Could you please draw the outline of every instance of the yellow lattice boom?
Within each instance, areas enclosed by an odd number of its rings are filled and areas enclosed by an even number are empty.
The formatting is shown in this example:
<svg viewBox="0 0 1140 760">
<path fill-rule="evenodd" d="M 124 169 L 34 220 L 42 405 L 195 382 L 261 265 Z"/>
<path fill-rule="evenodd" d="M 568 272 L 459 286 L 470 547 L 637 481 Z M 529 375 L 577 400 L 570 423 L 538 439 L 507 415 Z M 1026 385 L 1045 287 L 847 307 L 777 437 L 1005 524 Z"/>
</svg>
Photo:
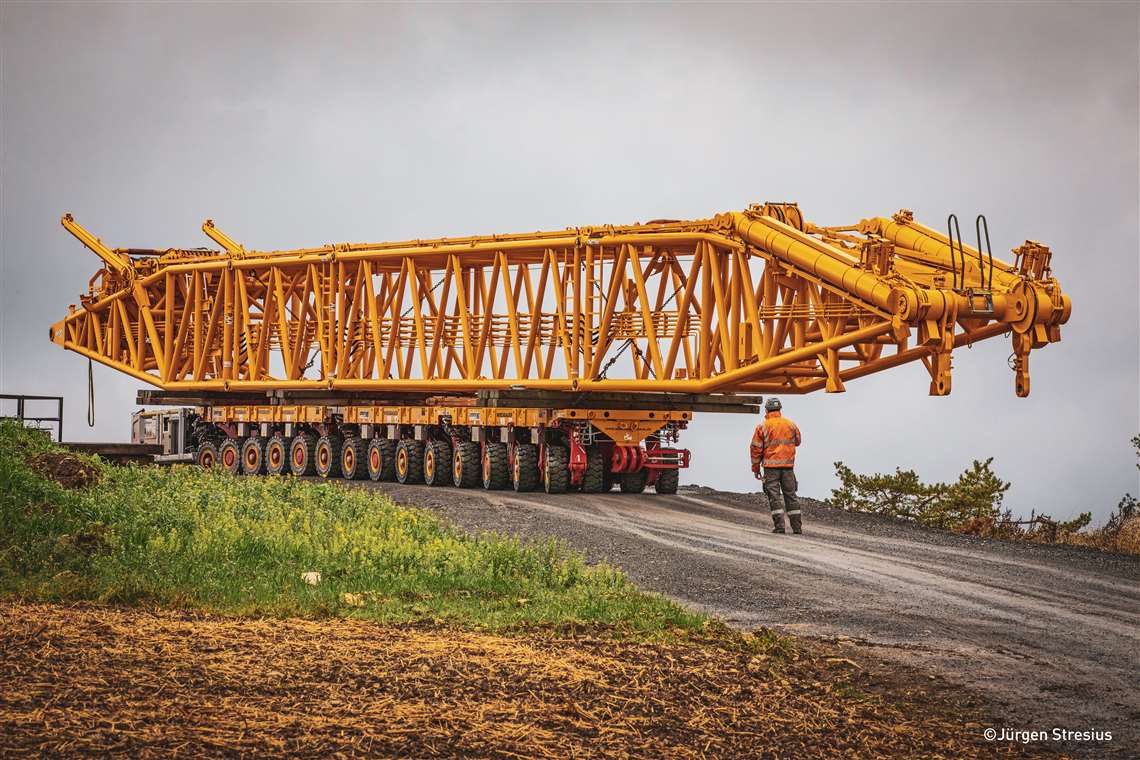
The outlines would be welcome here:
<svg viewBox="0 0 1140 760">
<path fill-rule="evenodd" d="M 106 264 L 93 278 L 80 305 L 50 329 L 53 342 L 165 390 L 224 391 L 260 390 L 425 391 L 462 394 L 487 389 L 699 393 L 776 393 L 839 392 L 854 378 L 921 360 L 931 375 L 930 394 L 943 396 L 951 391 L 951 358 L 954 348 L 1011 332 L 1016 395 L 1029 394 L 1029 351 L 1057 341 L 1072 305 L 1051 272 L 1049 248 L 1029 240 L 1015 250 L 1012 263 L 994 258 L 978 246 L 919 224 L 908 211 L 825 228 L 806 222 L 795 204 L 763 204 L 701 220 L 574 228 L 558 231 L 383 243 L 342 244 L 283 251 L 248 251 L 207 221 L 202 230 L 223 249 L 110 249 L 67 215 L 62 224 Z"/>
</svg>

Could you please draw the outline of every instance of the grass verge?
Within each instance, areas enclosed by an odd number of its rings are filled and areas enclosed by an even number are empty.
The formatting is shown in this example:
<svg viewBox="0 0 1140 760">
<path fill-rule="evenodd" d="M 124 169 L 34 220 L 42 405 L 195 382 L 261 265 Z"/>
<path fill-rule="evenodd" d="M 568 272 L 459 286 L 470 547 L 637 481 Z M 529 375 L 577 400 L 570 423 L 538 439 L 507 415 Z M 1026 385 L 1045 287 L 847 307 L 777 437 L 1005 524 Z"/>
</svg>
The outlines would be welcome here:
<svg viewBox="0 0 1140 760">
<path fill-rule="evenodd" d="M 220 613 L 288 617 L 345 616 L 395 622 L 433 620 L 496 630 L 529 625 L 602 625 L 648 637 L 685 635 L 707 629 L 711 621 L 657 595 L 641 592 L 615 567 L 587 566 L 582 556 L 552 541 L 534 546 L 491 533 L 472 535 L 444 524 L 427 512 L 399 507 L 380 495 L 292 478 L 246 478 L 189 467 L 118 467 L 94 458 L 66 455 L 43 437 L 8 420 L 0 425 L 0 593 L 30 600 L 156 605 Z M 319 583 L 308 583 L 303 576 L 319 572 Z"/>
</svg>

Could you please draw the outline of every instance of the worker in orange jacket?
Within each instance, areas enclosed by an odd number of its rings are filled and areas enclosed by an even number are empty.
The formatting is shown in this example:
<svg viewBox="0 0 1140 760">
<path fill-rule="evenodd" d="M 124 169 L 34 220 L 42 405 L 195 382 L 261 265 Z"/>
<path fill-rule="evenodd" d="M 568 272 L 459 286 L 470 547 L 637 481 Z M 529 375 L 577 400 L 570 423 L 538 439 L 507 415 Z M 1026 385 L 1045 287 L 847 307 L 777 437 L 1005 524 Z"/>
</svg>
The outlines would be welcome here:
<svg viewBox="0 0 1140 760">
<path fill-rule="evenodd" d="M 769 398 L 765 404 L 766 415 L 763 422 L 757 426 L 750 444 L 750 453 L 753 473 L 757 479 L 763 479 L 764 487 L 774 525 L 773 533 L 785 534 L 784 514 L 787 514 L 794 534 L 802 534 L 802 520 L 796 492 L 798 486 L 794 472 L 795 453 L 802 440 L 798 425 L 781 415 L 782 405 L 778 398 Z"/>
</svg>

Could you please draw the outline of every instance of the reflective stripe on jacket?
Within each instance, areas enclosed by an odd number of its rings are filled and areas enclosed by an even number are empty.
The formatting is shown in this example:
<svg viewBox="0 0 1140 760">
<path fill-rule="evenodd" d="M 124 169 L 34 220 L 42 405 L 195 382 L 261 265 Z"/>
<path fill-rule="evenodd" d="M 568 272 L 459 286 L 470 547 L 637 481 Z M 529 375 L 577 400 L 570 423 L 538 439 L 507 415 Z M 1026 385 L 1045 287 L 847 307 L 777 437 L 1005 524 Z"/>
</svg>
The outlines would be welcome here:
<svg viewBox="0 0 1140 760">
<path fill-rule="evenodd" d="M 801 443 L 801 435 L 797 425 L 789 419 L 783 417 L 779 411 L 767 412 L 763 422 L 756 427 L 750 446 L 750 453 L 753 471 L 759 472 L 759 467 L 772 468 L 790 468 L 794 466 L 796 449 Z"/>
</svg>

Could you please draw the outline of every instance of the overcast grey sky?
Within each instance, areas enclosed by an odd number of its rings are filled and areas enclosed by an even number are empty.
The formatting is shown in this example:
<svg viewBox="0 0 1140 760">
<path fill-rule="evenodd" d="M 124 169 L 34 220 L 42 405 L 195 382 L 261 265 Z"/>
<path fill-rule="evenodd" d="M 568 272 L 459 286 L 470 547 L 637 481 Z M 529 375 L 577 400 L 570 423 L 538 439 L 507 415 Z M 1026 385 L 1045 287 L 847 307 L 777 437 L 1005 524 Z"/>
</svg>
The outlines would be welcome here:
<svg viewBox="0 0 1140 760">
<path fill-rule="evenodd" d="M 805 431 L 798 469 L 803 493 L 824 498 L 834 484 L 833 460 L 864 471 L 915 468 L 927 479 L 952 479 L 975 458 L 994 457 L 996 472 L 1014 483 L 1006 504 L 1065 517 L 1089 509 L 1102 519 L 1126 491 L 1140 491 L 1129 438 L 1140 430 L 1138 178 L 1138 5 L 703 5 L 547 6 L 532 5 L 4 4 L 0 8 L 0 390 L 66 395 L 69 439 L 125 439 L 138 382 L 96 365 L 97 426 L 84 425 L 86 361 L 49 343 L 48 329 L 84 289 L 98 262 L 58 225 L 66 210 L 111 246 L 197 246 L 207 244 L 198 227 L 207 216 L 248 247 L 267 249 L 349 240 L 404 239 L 703 216 L 767 199 L 796 201 L 817 224 L 841 224 L 907 207 L 935 228 L 954 210 L 965 220 L 986 212 L 996 253 L 1033 238 L 1053 247 L 1055 270 L 1075 305 L 1061 343 L 1032 354 L 1032 397 L 1015 399 L 1006 338 L 955 352 L 953 396 L 931 399 L 921 364 L 850 382 L 847 393 L 786 399 L 786 411 Z M 682 481 L 753 490 L 746 445 L 755 419 L 703 414 L 684 439 L 696 456 Z"/>
</svg>

